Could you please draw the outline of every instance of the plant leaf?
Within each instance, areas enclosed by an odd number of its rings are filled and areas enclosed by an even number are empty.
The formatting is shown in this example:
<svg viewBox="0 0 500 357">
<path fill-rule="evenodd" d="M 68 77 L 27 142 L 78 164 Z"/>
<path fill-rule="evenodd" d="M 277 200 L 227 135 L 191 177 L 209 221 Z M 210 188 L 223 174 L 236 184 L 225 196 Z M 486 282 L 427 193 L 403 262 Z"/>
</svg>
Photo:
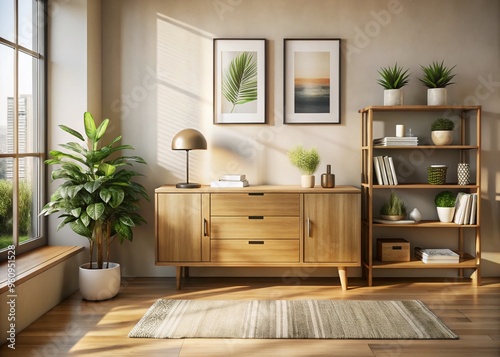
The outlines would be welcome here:
<svg viewBox="0 0 500 357">
<path fill-rule="evenodd" d="M 85 130 L 87 137 L 93 141 L 97 141 L 96 138 L 96 128 L 94 119 L 90 113 L 85 111 L 84 116 L 84 124 Z"/>
<path fill-rule="evenodd" d="M 76 137 L 82 141 L 85 141 L 84 137 L 78 132 L 75 130 L 68 127 L 64 125 L 59 125 L 60 128 L 65 131 Z"/>
<path fill-rule="evenodd" d="M 222 92 L 224 96 L 229 102 L 233 104 L 233 111 L 235 106 L 257 100 L 257 62 L 254 53 L 248 52 L 243 52 L 231 61 L 223 78 L 222 88 Z"/>
<path fill-rule="evenodd" d="M 96 141 L 100 140 L 104 135 L 108 126 L 109 122 L 109 119 L 105 119 L 99 126 L 96 131 L 96 135 L 95 140 Z"/>
<path fill-rule="evenodd" d="M 105 210 L 105 207 L 103 203 L 94 203 L 87 206 L 86 212 L 90 218 L 94 220 L 98 220 L 103 214 Z"/>
</svg>

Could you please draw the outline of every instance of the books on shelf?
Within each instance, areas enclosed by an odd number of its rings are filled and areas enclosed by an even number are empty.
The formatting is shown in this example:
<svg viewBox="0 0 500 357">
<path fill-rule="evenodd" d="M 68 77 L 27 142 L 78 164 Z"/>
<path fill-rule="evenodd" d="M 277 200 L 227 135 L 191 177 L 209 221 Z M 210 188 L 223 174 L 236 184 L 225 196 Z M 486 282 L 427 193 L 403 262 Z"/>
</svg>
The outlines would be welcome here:
<svg viewBox="0 0 500 357">
<path fill-rule="evenodd" d="M 385 137 L 381 138 L 377 138 L 373 140 L 374 147 L 375 146 L 417 146 L 418 144 L 418 137 Z"/>
<path fill-rule="evenodd" d="M 464 225 L 472 225 L 476 223 L 477 204 L 478 198 L 478 193 L 471 193 L 459 192 L 457 195 L 455 205 L 455 213 L 453 221 L 454 223 Z"/>
<path fill-rule="evenodd" d="M 448 264 L 459 263 L 461 257 L 457 253 L 449 249 L 443 248 L 445 249 L 425 248 L 415 247 L 414 249 L 416 258 L 421 260 L 426 264 L 432 264 L 437 263 Z"/>
<path fill-rule="evenodd" d="M 375 176 L 377 177 L 377 181 L 379 185 L 398 185 L 398 181 L 395 169 L 393 158 L 388 156 L 374 156 L 373 159 Z"/>
<path fill-rule="evenodd" d="M 244 174 L 224 174 L 219 180 L 215 180 L 211 182 L 211 187 L 245 187 L 249 186 L 249 183 Z"/>
</svg>

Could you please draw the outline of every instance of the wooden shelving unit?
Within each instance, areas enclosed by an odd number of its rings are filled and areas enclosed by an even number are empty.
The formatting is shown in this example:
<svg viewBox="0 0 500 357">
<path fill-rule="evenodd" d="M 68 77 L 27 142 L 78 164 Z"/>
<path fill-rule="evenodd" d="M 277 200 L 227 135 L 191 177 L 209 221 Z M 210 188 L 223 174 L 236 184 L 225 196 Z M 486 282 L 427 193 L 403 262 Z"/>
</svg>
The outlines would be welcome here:
<svg viewBox="0 0 500 357">
<path fill-rule="evenodd" d="M 472 225 L 461 225 L 453 223 L 442 223 L 437 220 L 425 220 L 417 223 L 397 224 L 376 223 L 372 220 L 378 217 L 378 207 L 373 207 L 374 196 L 378 193 L 393 190 L 403 190 L 406 195 L 419 195 L 433 201 L 435 189 L 476 193 L 480 196 L 481 190 L 480 184 L 481 162 L 481 106 L 371 106 L 359 110 L 362 122 L 362 181 L 361 185 L 362 201 L 362 261 L 363 273 L 371 287 L 375 272 L 384 269 L 457 269 L 458 278 L 464 276 L 465 269 L 473 271 L 470 277 L 474 285 L 480 286 L 481 245 L 480 240 L 480 200 L 478 200 L 476 222 Z M 392 156 L 410 152 L 416 150 L 457 153 L 459 162 L 471 161 L 471 172 L 475 173 L 469 185 L 459 185 L 453 181 L 442 185 L 432 185 L 425 182 L 406 182 L 396 185 L 379 185 L 376 181 L 373 166 L 373 156 L 384 155 Z M 458 264 L 426 264 L 413 257 L 413 243 L 411 247 L 411 260 L 407 262 L 382 262 L 376 259 L 375 242 L 378 230 L 384 229 L 397 230 L 398 236 L 405 238 L 405 234 L 412 230 L 425 230 L 430 228 L 456 231 L 457 246 L 461 256 Z M 436 146 L 427 144 L 415 146 L 373 146 L 374 134 L 374 123 L 379 121 L 383 123 L 386 119 L 387 113 L 392 113 L 392 120 L 399 115 L 403 118 L 409 114 L 426 116 L 421 120 L 428 120 L 431 125 L 430 113 L 442 116 L 452 113 L 459 116 L 458 130 L 459 134 L 458 142 L 454 142 L 447 146 Z M 466 240 L 474 236 L 474 251 L 466 252 L 465 247 L 471 245 Z"/>
</svg>

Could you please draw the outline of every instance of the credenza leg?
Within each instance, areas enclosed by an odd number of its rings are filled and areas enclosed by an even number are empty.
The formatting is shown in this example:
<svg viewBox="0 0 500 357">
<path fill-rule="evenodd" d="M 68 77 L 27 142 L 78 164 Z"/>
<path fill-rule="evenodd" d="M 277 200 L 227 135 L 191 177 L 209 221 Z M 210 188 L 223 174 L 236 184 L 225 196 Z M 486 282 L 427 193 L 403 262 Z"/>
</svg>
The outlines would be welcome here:
<svg viewBox="0 0 500 357">
<path fill-rule="evenodd" d="M 176 289 L 179 290 L 180 290 L 181 287 L 182 271 L 183 270 L 181 266 L 177 266 L 176 269 Z"/>
<path fill-rule="evenodd" d="M 340 279 L 342 290 L 345 291 L 347 290 L 348 283 L 347 270 L 345 267 L 338 267 L 338 272 Z"/>
</svg>

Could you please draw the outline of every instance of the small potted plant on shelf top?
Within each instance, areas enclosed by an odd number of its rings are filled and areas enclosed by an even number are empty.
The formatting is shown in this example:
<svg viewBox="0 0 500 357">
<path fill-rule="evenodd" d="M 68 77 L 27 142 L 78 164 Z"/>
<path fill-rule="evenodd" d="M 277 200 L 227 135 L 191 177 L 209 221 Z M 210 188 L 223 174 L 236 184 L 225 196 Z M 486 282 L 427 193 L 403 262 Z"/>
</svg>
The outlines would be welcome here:
<svg viewBox="0 0 500 357">
<path fill-rule="evenodd" d="M 381 77 L 377 82 L 379 84 L 384 88 L 384 106 L 396 106 L 403 105 L 403 92 L 402 88 L 409 82 L 409 78 L 408 69 L 405 70 L 396 63 L 393 68 L 390 66 L 382 68 L 378 71 Z"/>
<path fill-rule="evenodd" d="M 149 199 L 145 188 L 133 178 L 141 174 L 126 168 L 134 163 L 147 164 L 141 157 L 116 155 L 120 151 L 134 149 L 129 145 L 117 145 L 123 137 L 119 136 L 107 144 L 101 144 L 109 123 L 107 118 L 97 127 L 91 114 L 85 111 L 84 120 L 85 138 L 81 133 L 62 124 L 58 127 L 75 137 L 82 143 L 70 142 L 60 145 L 65 151 L 54 150 L 50 151 L 51 158 L 44 162 L 49 165 L 59 165 L 52 173 L 52 179 L 63 181 L 42 210 L 40 214 L 49 215 L 58 212 L 63 219 L 58 228 L 68 225 L 77 234 L 86 238 L 89 243 L 89 261 L 80 267 L 79 278 L 81 295 L 87 300 L 103 300 L 111 298 L 118 293 L 120 286 L 120 264 L 109 262 L 113 239 L 117 239 L 121 242 L 134 239 L 132 228 L 146 222 L 138 212 L 141 208 L 139 204 L 140 199 Z"/>
<path fill-rule="evenodd" d="M 314 174 L 316 171 L 320 162 L 320 157 L 318 152 L 316 148 L 312 148 L 308 150 L 301 145 L 299 145 L 294 148 L 288 152 L 288 156 L 292 164 L 298 168 L 301 173 L 301 183 L 302 187 L 310 188 L 315 186 L 315 179 Z"/>
<path fill-rule="evenodd" d="M 437 118 L 431 125 L 431 138 L 434 144 L 438 146 L 448 145 L 452 143 L 453 139 L 453 131 L 455 124 L 451 119 L 442 117 L 443 118 Z"/>
<path fill-rule="evenodd" d="M 436 195 L 434 200 L 437 210 L 438 215 L 440 222 L 447 223 L 451 222 L 453 219 L 455 208 L 456 196 L 450 191 L 442 191 Z"/>
<path fill-rule="evenodd" d="M 396 221 L 404 219 L 406 215 L 406 207 L 404 201 L 393 191 L 390 196 L 389 202 L 384 203 L 380 210 L 380 213 L 383 219 L 387 220 Z"/>
<path fill-rule="evenodd" d="M 452 79 L 457 75 L 452 73 L 452 71 L 456 65 L 450 68 L 444 65 L 444 60 L 440 63 L 434 61 L 429 66 L 421 66 L 423 73 L 423 77 L 418 79 L 428 88 L 427 95 L 427 104 L 432 106 L 441 105 L 447 105 L 447 86 L 453 84 Z"/>
</svg>

